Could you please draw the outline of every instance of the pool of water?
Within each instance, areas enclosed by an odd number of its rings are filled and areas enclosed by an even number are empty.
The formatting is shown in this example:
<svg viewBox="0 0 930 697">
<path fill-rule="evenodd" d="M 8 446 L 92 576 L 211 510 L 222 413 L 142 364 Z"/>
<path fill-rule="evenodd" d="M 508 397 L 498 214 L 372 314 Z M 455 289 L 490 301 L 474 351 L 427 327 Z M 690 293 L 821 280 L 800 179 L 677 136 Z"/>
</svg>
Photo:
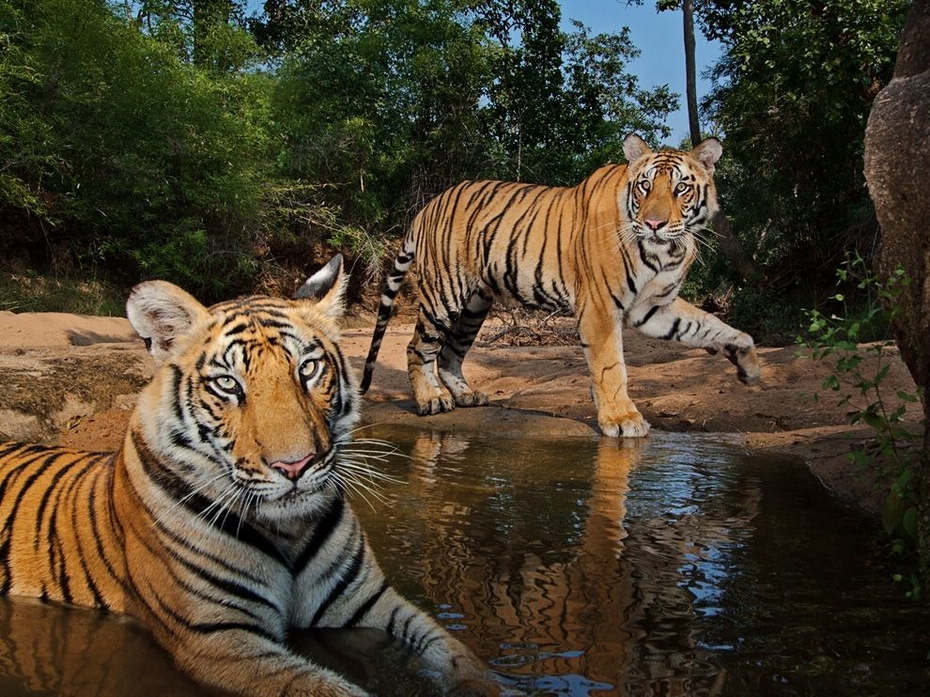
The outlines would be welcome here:
<svg viewBox="0 0 930 697">
<path fill-rule="evenodd" d="M 930 696 L 930 612 L 906 602 L 881 560 L 873 523 L 833 500 L 799 462 L 755 456 L 707 436 L 656 433 L 644 444 L 621 444 L 609 439 L 520 440 L 375 426 L 362 434 L 392 441 L 404 453 L 379 467 L 400 481 L 384 485 L 372 509 L 356 496 L 353 501 L 383 568 L 399 590 L 433 614 L 491 664 L 504 684 L 525 694 L 574 697 L 711 695 L 756 696 Z M 0 599 L 0 696 L 49 695 L 92 697 L 206 694 L 172 668 L 169 660 L 137 625 L 92 612 Z M 382 697 L 430 695 L 404 651 L 377 632 L 306 632 L 294 638 L 295 648 L 345 672 Z"/>
</svg>

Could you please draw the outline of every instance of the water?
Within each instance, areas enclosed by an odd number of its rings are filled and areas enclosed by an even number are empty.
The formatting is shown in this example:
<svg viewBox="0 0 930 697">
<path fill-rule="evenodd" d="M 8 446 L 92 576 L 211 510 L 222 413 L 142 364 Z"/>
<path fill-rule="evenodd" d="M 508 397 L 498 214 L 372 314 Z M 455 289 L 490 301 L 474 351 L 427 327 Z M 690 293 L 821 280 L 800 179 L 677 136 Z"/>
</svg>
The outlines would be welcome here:
<svg viewBox="0 0 930 697">
<path fill-rule="evenodd" d="M 831 499 L 800 463 L 748 455 L 713 438 L 682 434 L 654 434 L 645 445 L 619 447 L 614 440 L 518 440 L 380 427 L 364 434 L 394 441 L 409 458 L 396 458 L 381 468 L 404 482 L 383 487 L 388 504 L 354 502 L 384 569 L 399 591 L 425 608 L 493 665 L 503 683 L 527 694 L 572 697 L 722 695 L 745 697 L 930 696 L 930 612 L 906 602 L 880 560 L 873 523 Z M 184 697 L 207 694 L 171 667 L 169 658 L 135 624 L 85 611 L 6 599 L 0 602 L 0 696 L 57 695 L 72 697 L 161 696 Z M 294 640 L 295 648 L 345 672 L 383 697 L 429 695 L 407 653 L 379 632 L 304 632 Z"/>
</svg>

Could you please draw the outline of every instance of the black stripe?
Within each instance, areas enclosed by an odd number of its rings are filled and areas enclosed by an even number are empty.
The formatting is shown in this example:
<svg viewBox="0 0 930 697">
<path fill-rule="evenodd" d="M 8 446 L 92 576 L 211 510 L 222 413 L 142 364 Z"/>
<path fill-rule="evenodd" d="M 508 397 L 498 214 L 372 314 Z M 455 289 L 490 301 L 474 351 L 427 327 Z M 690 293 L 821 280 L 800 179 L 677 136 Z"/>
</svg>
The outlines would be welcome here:
<svg viewBox="0 0 930 697">
<path fill-rule="evenodd" d="M 665 340 L 671 340 L 674 336 L 677 331 L 680 324 L 680 318 L 676 318 L 674 321 L 672 326 L 668 333 L 661 338 Z"/>
<path fill-rule="evenodd" d="M 179 624 L 191 630 L 205 634 L 227 631 L 241 630 L 265 638 L 272 642 L 279 643 L 279 638 L 275 636 L 259 625 L 243 622 L 231 622 L 193 623 L 162 601 L 153 588 L 152 596 L 158 604 L 163 613 L 169 616 Z M 149 601 L 140 595 L 147 606 Z"/>
<path fill-rule="evenodd" d="M 234 581 L 221 578 L 178 555 L 174 555 L 175 560 L 196 576 L 216 587 L 243 600 L 254 602 L 266 606 L 280 614 L 282 610 L 275 602 Z"/>
<path fill-rule="evenodd" d="M 365 538 L 363 533 L 359 533 L 359 539 L 358 548 L 355 553 L 349 567 L 318 608 L 311 621 L 309 626 L 315 626 L 322 616 L 333 602 L 344 592 L 351 582 L 355 580 L 360 570 L 365 551 Z"/>
<path fill-rule="evenodd" d="M 295 577 L 301 573 L 309 562 L 313 559 L 331 535 L 342 519 L 343 515 L 345 502 L 342 496 L 337 496 L 333 501 L 323 517 L 318 521 L 310 539 L 304 548 L 296 558 L 293 564 L 293 573 Z"/>
<path fill-rule="evenodd" d="M 394 635 L 394 625 L 397 614 L 400 608 L 398 606 L 393 609 L 389 618 L 389 620 L 385 630 L 387 634 L 393 637 Z"/>
<path fill-rule="evenodd" d="M 635 322 L 634 327 L 640 327 L 647 323 L 652 316 L 656 313 L 660 306 L 655 304 L 639 321 Z"/>
<path fill-rule="evenodd" d="M 352 616 L 352 617 L 343 624 L 343 628 L 355 626 L 368 612 L 380 598 L 389 586 L 388 582 L 384 580 L 378 591 L 374 594 L 362 605 L 358 609 Z"/>
</svg>

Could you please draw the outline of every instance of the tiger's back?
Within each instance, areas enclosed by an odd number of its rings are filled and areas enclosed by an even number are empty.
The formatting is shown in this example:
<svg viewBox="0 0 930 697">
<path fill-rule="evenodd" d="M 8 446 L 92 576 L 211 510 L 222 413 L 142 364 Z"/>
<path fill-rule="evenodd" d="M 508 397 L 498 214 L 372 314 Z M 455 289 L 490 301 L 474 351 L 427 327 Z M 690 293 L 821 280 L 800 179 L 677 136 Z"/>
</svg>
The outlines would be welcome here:
<svg viewBox="0 0 930 697">
<path fill-rule="evenodd" d="M 573 264 L 566 259 L 578 229 L 577 216 L 584 213 L 579 203 L 579 192 L 572 188 L 483 180 L 464 182 L 434 198 L 414 219 L 405 246 L 412 246 L 421 276 L 428 280 L 419 286 L 431 306 L 452 317 L 478 288 L 496 300 L 549 309 L 570 309 L 574 292 Z M 603 174 L 615 173 L 616 167 L 609 167 Z"/>
<path fill-rule="evenodd" d="M 113 506 L 112 492 L 115 454 L 82 452 L 63 448 L 3 442 L 0 446 L 0 592 L 122 612 L 126 611 L 124 580 L 126 576 L 124 555 Z"/>
</svg>

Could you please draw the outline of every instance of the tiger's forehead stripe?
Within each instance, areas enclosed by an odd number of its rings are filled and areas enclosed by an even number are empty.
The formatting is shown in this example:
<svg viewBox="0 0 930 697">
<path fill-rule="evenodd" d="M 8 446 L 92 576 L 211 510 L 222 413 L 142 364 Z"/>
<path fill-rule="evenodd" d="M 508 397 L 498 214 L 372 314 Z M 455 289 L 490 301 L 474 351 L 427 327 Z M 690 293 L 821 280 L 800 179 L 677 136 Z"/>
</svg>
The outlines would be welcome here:
<svg viewBox="0 0 930 697">
<path fill-rule="evenodd" d="M 644 177 L 655 176 L 661 173 L 672 173 L 677 174 L 679 178 L 683 177 L 686 173 L 690 174 L 683 157 L 679 154 L 662 152 L 654 155 L 646 166 L 641 169 L 639 176 Z"/>
<path fill-rule="evenodd" d="M 214 318 L 208 329 L 205 345 L 219 343 L 209 360 L 209 365 L 218 370 L 234 370 L 241 365 L 247 372 L 253 363 L 261 361 L 266 354 L 280 349 L 287 360 L 294 363 L 306 358 L 322 359 L 327 358 L 344 370 L 346 365 L 338 350 L 323 332 L 314 331 L 313 327 L 300 318 L 292 302 L 265 296 L 248 296 L 234 300 L 216 304 L 209 309 Z M 205 359 L 203 355 L 197 365 L 198 372 L 204 368 Z"/>
</svg>

